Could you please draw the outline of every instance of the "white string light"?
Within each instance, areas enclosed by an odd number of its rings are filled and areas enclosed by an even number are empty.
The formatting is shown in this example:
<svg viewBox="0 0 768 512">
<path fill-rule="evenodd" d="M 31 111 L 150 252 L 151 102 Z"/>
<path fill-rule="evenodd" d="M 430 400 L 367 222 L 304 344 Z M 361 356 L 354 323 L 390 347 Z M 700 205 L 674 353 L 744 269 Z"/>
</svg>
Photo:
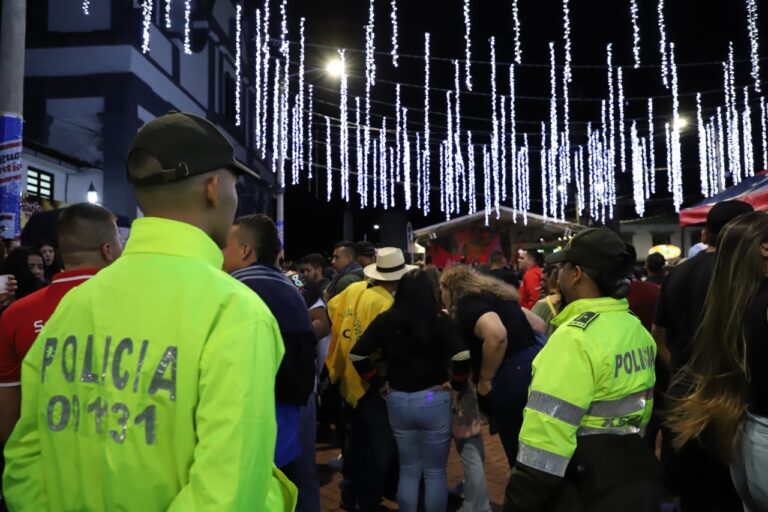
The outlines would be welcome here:
<svg viewBox="0 0 768 512">
<path fill-rule="evenodd" d="M 401 176 L 401 161 L 402 157 L 401 124 L 401 90 L 399 82 L 396 86 L 396 103 L 395 107 L 396 119 L 395 138 L 396 142 L 395 165 L 395 180 L 401 181 L 400 174 Z"/>
<path fill-rule="evenodd" d="M 423 178 L 425 185 L 425 191 L 424 196 L 425 202 L 424 207 L 425 215 L 429 213 L 429 197 L 430 169 L 430 131 L 429 116 L 430 100 L 429 96 L 430 88 L 430 32 L 425 33 L 425 48 L 424 61 L 425 65 L 424 108 L 424 147 L 422 153 L 422 166 Z"/>
<path fill-rule="evenodd" d="M 404 156 L 403 154 L 404 163 L 403 167 L 404 179 L 405 210 L 410 210 L 412 205 L 411 174 L 411 159 L 410 144 L 408 139 L 407 120 L 408 109 L 403 107 L 402 112 L 402 141 L 404 145 Z"/>
<path fill-rule="evenodd" d="M 515 54 L 515 63 L 520 64 L 522 63 L 521 34 L 520 36 L 521 25 L 519 19 L 519 11 L 518 0 L 512 0 L 513 28 L 514 26 Z"/>
<path fill-rule="evenodd" d="M 541 122 L 541 145 L 540 156 L 541 174 L 542 178 L 541 181 L 542 203 L 542 215 L 546 217 L 547 215 L 549 203 L 548 201 L 549 177 L 548 154 L 549 152 L 547 144 L 547 132 L 545 123 Z"/>
<path fill-rule="evenodd" d="M 331 201 L 333 184 L 332 183 L 332 162 L 331 129 L 331 124 L 329 116 L 324 116 L 326 127 L 326 141 L 325 139 L 326 147 L 326 191 L 327 189 L 326 199 L 329 203 Z"/>
<path fill-rule="evenodd" d="M 458 60 L 454 60 L 454 78 L 455 116 L 454 141 L 455 155 L 454 159 L 459 170 L 461 183 L 461 197 L 465 203 L 467 200 L 467 175 L 461 150 L 461 133 L 460 82 L 460 69 Z"/>
<path fill-rule="evenodd" d="M 81 7 L 84 15 L 89 16 L 90 14 L 89 8 L 90 6 L 90 0 L 83 0 L 82 3 Z"/>
<path fill-rule="evenodd" d="M 288 145 L 289 113 L 289 73 L 290 65 L 288 51 L 286 51 L 285 58 L 282 68 L 280 114 L 280 128 L 281 132 L 280 139 L 281 143 L 280 148 L 281 164 L 279 170 L 279 183 L 281 187 L 285 187 L 285 164 L 288 154 Z"/>
<path fill-rule="evenodd" d="M 674 164 L 672 177 L 673 179 L 672 188 L 675 211 L 679 211 L 683 201 L 682 165 L 681 160 L 681 152 L 680 133 L 681 127 L 679 111 L 678 86 L 678 81 L 677 68 L 675 54 L 675 44 L 670 41 L 669 48 L 669 62 L 672 82 L 673 112 L 672 151 L 672 155 Z"/>
<path fill-rule="evenodd" d="M 167 29 L 171 29 L 172 27 L 171 16 L 171 6 L 172 0 L 165 0 L 165 28 Z"/>
<path fill-rule="evenodd" d="M 254 88 L 255 89 L 254 114 L 254 144 L 257 150 L 261 148 L 261 124 L 260 120 L 262 115 L 262 104 L 261 100 L 262 88 L 262 61 L 261 46 L 262 32 L 261 9 L 257 8 L 255 12 L 255 32 L 256 30 L 255 43 Z"/>
<path fill-rule="evenodd" d="M 366 180 L 366 176 L 362 171 L 363 149 L 362 144 L 361 113 L 361 106 L 360 97 L 355 96 L 355 101 L 356 153 L 356 160 L 358 172 L 357 188 L 357 192 L 360 198 L 361 206 L 364 207 L 367 205 L 367 194 L 364 188 Z"/>
<path fill-rule="evenodd" d="M 499 130 L 498 110 L 497 106 L 496 69 L 495 36 L 489 39 L 490 47 L 491 77 L 492 125 L 491 158 L 494 198 L 494 203 L 496 207 L 496 211 L 497 219 L 500 214 L 498 204 L 500 193 L 500 181 L 501 175 L 500 171 Z"/>
<path fill-rule="evenodd" d="M 280 112 L 279 94 L 275 93 L 272 96 L 272 129 L 271 134 L 272 138 L 272 142 L 271 146 L 272 150 L 272 168 L 273 176 L 277 176 L 278 172 L 277 168 L 280 148 L 279 146 L 280 122 L 279 112 Z M 275 59 L 275 74 L 273 86 L 273 91 L 278 91 L 280 87 L 280 61 Z"/>
<path fill-rule="evenodd" d="M 305 99 L 304 74 L 305 74 L 305 17 L 300 17 L 300 44 L 299 65 L 298 88 L 298 107 L 297 111 L 298 123 L 298 137 L 297 148 L 299 159 L 297 169 L 303 167 L 304 161 L 303 157 L 304 153 L 305 127 L 304 123 Z"/>
<path fill-rule="evenodd" d="M 550 56 L 550 71 L 551 89 L 550 112 L 550 128 L 549 141 L 548 168 L 550 197 L 549 214 L 552 218 L 557 215 L 558 207 L 558 194 L 557 196 L 558 176 L 558 137 L 557 114 L 557 84 L 555 72 L 556 66 L 556 59 L 555 55 L 554 42 L 549 42 Z"/>
<path fill-rule="evenodd" d="M 307 121 L 308 149 L 307 154 L 308 168 L 308 179 L 313 178 L 313 156 L 314 152 L 313 135 L 313 124 L 312 124 L 314 116 L 313 103 L 314 89 L 312 84 L 308 84 L 308 112 Z"/>
<path fill-rule="evenodd" d="M 524 133 L 524 140 L 523 152 L 524 156 L 521 166 L 522 178 L 521 176 L 522 186 L 520 196 L 521 196 L 524 224 L 527 225 L 527 212 L 531 209 L 530 192 L 530 156 L 528 138 L 528 134 Z"/>
<path fill-rule="evenodd" d="M 578 216 L 582 216 L 585 208 L 584 171 L 584 155 L 583 146 L 579 146 L 576 152 L 575 165 L 576 169 L 577 203 L 577 210 Z"/>
<path fill-rule="evenodd" d="M 673 178 L 672 176 L 674 171 L 674 166 L 672 154 L 672 136 L 669 123 L 665 123 L 666 146 L 667 164 L 667 191 L 671 193 L 672 192 Z"/>
<path fill-rule="evenodd" d="M 388 188 L 386 180 L 387 174 L 387 147 L 386 143 L 387 123 L 387 118 L 383 116 L 381 128 L 379 132 L 379 181 L 380 201 L 384 209 L 388 209 L 389 205 L 388 196 Z"/>
<path fill-rule="evenodd" d="M 619 149 L 620 153 L 621 171 L 623 174 L 626 170 L 626 150 L 625 129 L 624 106 L 623 71 L 621 67 L 618 67 L 617 72 L 618 94 L 619 118 L 619 137 L 620 145 Z"/>
<path fill-rule="evenodd" d="M 367 174 L 371 144 L 371 112 L 370 114 L 371 102 L 370 97 L 371 89 L 375 83 L 376 66 L 375 61 L 374 30 L 374 0 L 370 0 L 369 5 L 369 16 L 368 23 L 365 28 L 366 39 L 365 60 L 365 76 L 366 80 L 365 87 L 365 129 L 363 135 L 364 139 L 363 143 L 364 157 L 362 168 L 363 173 Z M 374 151 L 373 156 L 374 163 L 378 157 Z M 376 181 L 376 176 L 374 173 L 374 181 Z"/>
<path fill-rule="evenodd" d="M 395 194 L 394 163 L 394 150 L 392 147 L 388 147 L 388 167 L 389 171 L 388 175 L 389 191 L 389 201 L 390 207 L 395 208 Z"/>
<path fill-rule="evenodd" d="M 738 184 L 741 180 L 740 132 L 739 125 L 738 112 L 736 106 L 736 97 L 733 44 L 730 41 L 728 59 L 725 69 L 726 108 L 727 134 L 729 168 L 734 184 Z"/>
<path fill-rule="evenodd" d="M 501 113 L 500 124 L 501 128 L 500 132 L 499 143 L 501 147 L 501 163 L 500 167 L 501 195 L 501 200 L 506 202 L 507 196 L 507 150 L 506 127 L 506 97 L 501 94 L 500 101 L 500 115 Z"/>
<path fill-rule="evenodd" d="M 638 20 L 638 11 L 637 0 L 630 0 L 631 17 L 633 28 L 633 45 L 634 67 L 635 69 L 639 68 L 641 62 L 640 57 L 640 30 Z"/>
<path fill-rule="evenodd" d="M 150 49 L 150 27 L 152 22 L 153 12 L 153 6 L 154 0 L 144 0 L 142 8 L 143 20 L 142 25 L 143 29 L 142 36 L 142 53 L 149 53 Z"/>
<path fill-rule="evenodd" d="M 391 11 L 392 33 L 392 46 L 391 53 L 393 66 L 397 68 L 398 66 L 398 26 L 397 9 L 396 0 L 391 0 Z"/>
<path fill-rule="evenodd" d="M 188 55 L 192 55 L 191 44 L 191 0 L 185 0 L 185 6 L 184 17 L 185 21 L 184 32 L 184 53 Z"/>
<path fill-rule="evenodd" d="M 660 35 L 661 70 L 662 84 L 663 82 L 665 88 L 669 89 L 669 66 L 668 59 L 666 33 L 664 14 L 664 0 L 659 0 L 657 9 L 658 19 L 658 24 Z"/>
<path fill-rule="evenodd" d="M 451 97 L 452 91 L 446 91 L 447 138 L 441 146 L 441 198 L 443 199 L 448 215 L 454 211 L 453 200 L 454 196 L 453 183 L 452 155 L 453 153 L 453 125 L 452 104 Z"/>
<path fill-rule="evenodd" d="M 438 156 L 439 186 L 440 198 L 440 209 L 446 215 L 446 220 L 450 220 L 450 208 L 447 203 L 448 203 L 446 184 L 445 153 L 445 143 L 444 141 L 439 145 Z"/>
<path fill-rule="evenodd" d="M 345 49 L 338 50 L 341 71 L 340 76 L 340 143 L 341 165 L 341 197 L 345 200 L 349 201 L 349 148 L 348 125 L 348 96 L 347 73 L 345 63 Z"/>
<path fill-rule="evenodd" d="M 725 188 L 726 181 L 725 168 L 726 170 L 725 161 L 725 157 L 726 153 L 725 149 L 726 139 L 727 138 L 724 132 L 723 113 L 721 107 L 718 107 L 717 112 L 717 116 L 718 126 L 717 126 L 719 146 L 719 152 L 721 156 L 721 164 L 722 164 L 718 170 L 718 192 Z M 725 114 L 727 118 L 727 110 Z"/>
<path fill-rule="evenodd" d="M 648 135 L 649 145 L 649 161 L 650 161 L 648 170 L 650 185 L 650 194 L 656 194 L 656 182 L 655 159 L 654 137 L 653 114 L 653 101 L 650 97 L 648 100 L 648 119 L 649 131 Z"/>
<path fill-rule="evenodd" d="M 467 131 L 468 149 L 468 158 L 469 170 L 468 174 L 469 202 L 469 214 L 473 214 L 477 212 L 476 197 L 476 172 L 475 149 L 472 140 L 472 131 Z"/>
<path fill-rule="evenodd" d="M 464 16 L 465 32 L 465 83 L 468 91 L 472 91 L 472 82 L 470 66 L 471 66 L 471 25 L 469 0 L 464 0 L 463 12 Z"/>
<path fill-rule="evenodd" d="M 415 147 L 416 149 L 416 179 L 417 201 L 417 208 L 422 209 L 422 197 L 423 187 L 422 166 L 421 147 L 420 134 L 417 130 L 416 135 Z"/>
<path fill-rule="evenodd" d="M 510 144 L 510 150 L 514 163 L 514 172 L 512 178 L 513 207 L 520 210 L 521 197 L 520 188 L 522 184 L 520 182 L 520 176 L 522 164 L 518 165 L 518 154 L 516 142 L 516 116 L 515 93 L 515 75 L 514 64 L 511 64 L 509 70 L 510 102 L 510 134 L 509 138 Z"/>
<path fill-rule="evenodd" d="M 289 48 L 287 37 L 288 33 L 287 22 L 287 0 L 282 0 L 280 9 L 281 15 L 281 47 L 280 51 L 283 56 L 287 59 Z"/>
<path fill-rule="evenodd" d="M 377 208 L 379 203 L 379 178 L 379 165 L 380 157 L 378 147 L 378 140 L 373 139 L 372 146 L 373 163 L 372 168 L 372 179 L 373 187 L 372 193 L 373 203 L 372 207 Z"/>
<path fill-rule="evenodd" d="M 759 51 L 758 16 L 756 0 L 747 0 L 748 30 L 750 42 L 750 51 L 752 68 L 751 75 L 754 81 L 755 92 L 761 93 L 760 76 Z"/>
<path fill-rule="evenodd" d="M 563 128 L 564 134 L 561 140 L 563 150 L 561 154 L 559 170 L 559 181 L 562 188 L 560 206 L 561 218 L 564 218 L 564 212 L 567 192 L 565 187 L 570 181 L 570 135 L 569 131 L 570 120 L 569 97 L 569 85 L 572 81 L 571 60 L 571 28 L 570 19 L 569 0 L 563 0 L 564 45 L 565 47 L 565 62 L 563 70 Z"/>
<path fill-rule="evenodd" d="M 615 140 L 616 134 L 615 111 L 615 86 L 613 78 L 612 49 L 612 45 L 610 42 L 607 46 L 607 63 L 608 85 L 609 94 L 608 105 L 607 146 L 611 166 L 615 165 Z"/>
<path fill-rule="evenodd" d="M 697 93 L 696 97 L 697 119 L 697 128 L 699 148 L 699 163 L 701 192 L 704 197 L 709 197 L 709 182 L 708 177 L 707 146 L 706 131 L 703 120 L 701 102 L 701 94 Z"/>
<path fill-rule="evenodd" d="M 485 143 L 482 147 L 483 176 L 484 188 L 484 222 L 485 226 L 489 226 L 489 217 L 492 204 L 491 199 L 491 175 L 490 166 L 491 164 L 487 146 Z"/>
<path fill-rule="evenodd" d="M 764 170 L 768 169 L 768 140 L 766 116 L 766 105 L 764 97 L 760 97 L 761 117 L 761 130 L 762 150 L 763 160 L 762 169 Z"/>
<path fill-rule="evenodd" d="M 291 184 L 296 186 L 299 182 L 299 171 L 301 163 L 299 144 L 300 140 L 299 131 L 299 125 L 301 120 L 298 95 L 296 96 L 292 110 L 291 137 Z"/>
<path fill-rule="evenodd" d="M 241 72 L 242 69 L 241 64 L 242 59 L 241 52 L 242 20 L 242 6 L 239 4 L 236 5 L 235 26 L 235 126 L 241 126 Z"/>
<path fill-rule="evenodd" d="M 633 119 L 630 132 L 632 165 L 631 166 L 633 185 L 633 198 L 635 207 L 635 211 L 639 217 L 643 217 L 645 212 L 644 191 L 644 182 L 643 178 L 644 174 L 643 162 L 641 156 L 640 142 L 637 130 L 636 122 Z"/>
<path fill-rule="evenodd" d="M 261 154 L 261 159 L 266 159 L 267 142 L 266 144 L 267 130 L 268 108 L 269 104 L 268 100 L 270 89 L 269 78 L 270 62 L 269 41 L 270 0 L 264 0 L 264 11 L 261 47 L 262 57 L 262 90 L 261 97 L 262 101 L 261 114 L 261 141 L 260 145 L 262 149 Z M 273 116 L 275 116 L 277 111 L 273 109 Z M 271 91 L 278 91 L 276 87 Z M 276 74 L 278 68 L 275 66 Z M 277 78 L 275 82 L 277 85 Z"/>
<path fill-rule="evenodd" d="M 749 101 L 749 88 L 744 86 L 744 109 L 742 112 L 742 128 L 743 140 L 744 162 L 744 169 L 745 177 L 750 177 L 754 175 L 754 160 L 752 132 L 751 117 L 751 109 Z"/>
</svg>

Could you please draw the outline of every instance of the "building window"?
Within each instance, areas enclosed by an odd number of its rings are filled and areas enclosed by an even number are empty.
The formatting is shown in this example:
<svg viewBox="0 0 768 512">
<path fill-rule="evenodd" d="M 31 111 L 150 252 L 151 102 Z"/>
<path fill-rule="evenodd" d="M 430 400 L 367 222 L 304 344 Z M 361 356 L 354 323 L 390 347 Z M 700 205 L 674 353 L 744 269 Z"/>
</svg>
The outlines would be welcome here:
<svg viewBox="0 0 768 512">
<path fill-rule="evenodd" d="M 652 233 L 652 246 L 663 245 L 671 243 L 671 233 L 668 232 L 664 233 Z"/>
<path fill-rule="evenodd" d="M 53 200 L 54 180 L 54 174 L 30 167 L 27 168 L 27 191 L 28 195 L 44 199 Z"/>
</svg>

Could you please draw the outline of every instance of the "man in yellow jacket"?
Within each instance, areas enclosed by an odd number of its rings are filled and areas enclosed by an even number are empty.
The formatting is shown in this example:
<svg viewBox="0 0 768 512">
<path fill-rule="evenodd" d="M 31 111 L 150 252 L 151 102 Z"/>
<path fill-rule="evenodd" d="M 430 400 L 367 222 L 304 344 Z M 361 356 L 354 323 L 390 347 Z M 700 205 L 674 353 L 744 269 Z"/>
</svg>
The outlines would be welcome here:
<svg viewBox="0 0 768 512">
<path fill-rule="evenodd" d="M 135 137 L 127 163 L 128 174 L 146 217 L 136 220 L 122 257 L 108 269 L 66 295 L 23 361 L 21 417 L 5 449 L 6 465 L 3 484 L 10 511 L 118 510 L 239 511 L 286 511 L 295 508 L 296 489 L 273 465 L 276 431 L 273 381 L 284 351 L 274 316 L 252 291 L 222 271 L 222 252 L 237 206 L 236 174 L 251 172 L 234 160 L 232 146 L 210 122 L 189 114 L 171 113 L 146 124 Z"/>
</svg>

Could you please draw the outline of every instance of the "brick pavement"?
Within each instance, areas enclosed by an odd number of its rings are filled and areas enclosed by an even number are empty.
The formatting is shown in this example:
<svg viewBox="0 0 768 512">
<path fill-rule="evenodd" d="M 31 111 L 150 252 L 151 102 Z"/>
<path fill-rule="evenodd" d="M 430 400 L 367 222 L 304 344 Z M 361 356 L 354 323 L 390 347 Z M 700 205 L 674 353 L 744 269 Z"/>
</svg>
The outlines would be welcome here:
<svg viewBox="0 0 768 512">
<path fill-rule="evenodd" d="M 487 427 L 484 427 L 483 432 L 486 459 L 485 464 L 490 497 L 494 512 L 500 511 L 509 472 L 508 464 L 499 437 L 489 435 Z M 322 512 L 335 512 L 344 510 L 340 507 L 340 494 L 339 483 L 342 475 L 328 468 L 327 462 L 339 454 L 339 449 L 319 443 L 317 453 L 318 476 L 320 480 L 321 508 Z M 448 481 L 449 487 L 453 487 L 461 481 L 463 474 L 462 463 L 452 443 L 448 464 Z M 397 504 L 386 500 L 382 504 L 381 511 L 398 510 Z M 450 503 L 449 511 L 454 510 L 461 503 Z"/>
</svg>

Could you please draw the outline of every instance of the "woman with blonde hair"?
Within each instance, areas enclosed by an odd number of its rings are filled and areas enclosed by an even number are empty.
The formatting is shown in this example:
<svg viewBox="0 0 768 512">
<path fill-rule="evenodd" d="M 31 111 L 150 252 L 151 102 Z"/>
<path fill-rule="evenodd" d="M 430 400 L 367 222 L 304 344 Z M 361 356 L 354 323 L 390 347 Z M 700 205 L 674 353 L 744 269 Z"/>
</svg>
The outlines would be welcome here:
<svg viewBox="0 0 768 512">
<path fill-rule="evenodd" d="M 719 235 L 717 257 L 704 308 L 702 321 L 696 336 L 692 360 L 677 374 L 674 385 L 684 385 L 688 391 L 672 408 L 668 422 L 676 437 L 672 442 L 678 448 L 695 439 L 702 439 L 725 463 L 730 463 L 733 481 L 747 511 L 768 511 L 768 388 L 768 267 L 768 213 L 756 212 L 742 215 L 730 222 Z"/>
<path fill-rule="evenodd" d="M 527 401 L 527 393 L 531 378 L 531 363 L 539 349 L 526 312 L 519 306 L 517 289 L 501 281 L 474 271 L 466 265 L 455 264 L 443 272 L 440 283 L 442 299 L 451 316 L 456 319 L 471 354 L 473 380 L 477 387 L 480 408 L 489 417 L 492 431 L 500 436 L 510 467 L 514 465 L 517 451 L 519 431 L 522 423 L 522 413 Z M 541 325 L 543 331 L 543 322 L 536 318 Z"/>
</svg>

